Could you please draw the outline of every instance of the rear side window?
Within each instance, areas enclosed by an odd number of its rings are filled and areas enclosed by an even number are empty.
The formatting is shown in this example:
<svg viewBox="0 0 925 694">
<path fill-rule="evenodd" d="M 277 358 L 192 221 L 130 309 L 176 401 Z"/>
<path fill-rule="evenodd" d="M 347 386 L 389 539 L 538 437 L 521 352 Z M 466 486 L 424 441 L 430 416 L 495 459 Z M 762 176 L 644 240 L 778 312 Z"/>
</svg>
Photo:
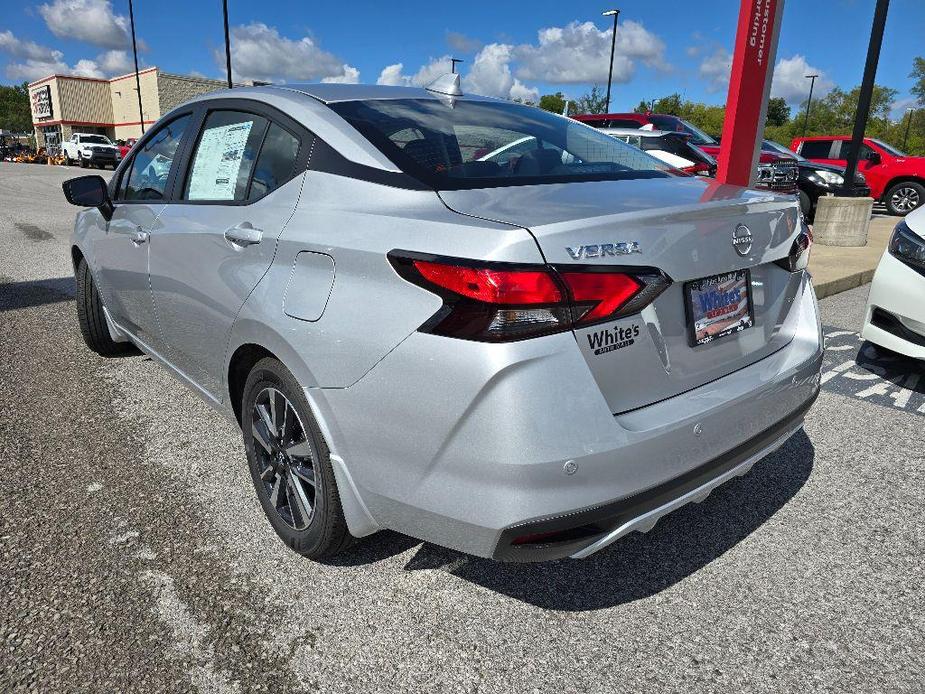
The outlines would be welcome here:
<svg viewBox="0 0 925 694">
<path fill-rule="evenodd" d="M 626 128 L 639 129 L 643 125 L 639 121 L 628 119 L 624 119 L 614 118 L 607 121 L 606 127 L 613 128 Z"/>
<path fill-rule="evenodd" d="M 257 159 L 257 155 L 268 126 L 268 120 L 257 115 L 232 111 L 213 111 L 207 116 L 192 159 L 183 196 L 183 200 L 198 201 L 246 201 L 249 181 Z"/>
<path fill-rule="evenodd" d="M 832 142 L 831 140 L 811 140 L 803 142 L 799 153 L 804 157 L 808 159 L 829 159 Z"/>
<path fill-rule="evenodd" d="M 251 201 L 258 199 L 271 192 L 284 183 L 288 181 L 292 174 L 300 149 L 300 140 L 275 123 L 271 123 L 256 163 L 249 193 L 247 199 Z"/>
<path fill-rule="evenodd" d="M 163 126 L 135 153 L 129 169 L 123 176 L 121 189 L 118 200 L 164 200 L 166 185 L 175 156 L 190 121 L 190 115 L 186 114 L 172 121 Z"/>
</svg>

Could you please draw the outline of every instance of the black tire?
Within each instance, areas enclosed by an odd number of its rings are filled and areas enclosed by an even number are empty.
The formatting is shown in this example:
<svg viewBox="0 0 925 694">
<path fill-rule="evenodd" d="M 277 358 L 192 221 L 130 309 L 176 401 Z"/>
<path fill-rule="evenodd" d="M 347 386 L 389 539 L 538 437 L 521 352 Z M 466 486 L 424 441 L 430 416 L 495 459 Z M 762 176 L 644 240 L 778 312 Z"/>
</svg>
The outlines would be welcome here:
<svg viewBox="0 0 925 694">
<path fill-rule="evenodd" d="M 78 159 L 80 168 L 87 168 L 87 164 L 85 160 L 79 152 L 78 153 Z"/>
<path fill-rule="evenodd" d="M 103 306 L 92 275 L 85 259 L 81 258 L 76 271 L 76 300 L 78 321 L 83 339 L 91 350 L 104 357 L 112 357 L 124 355 L 133 352 L 134 348 L 130 343 L 116 342 L 111 338 L 103 311 Z"/>
<path fill-rule="evenodd" d="M 345 521 L 327 446 L 301 388 L 293 375 L 275 358 L 269 357 L 261 360 L 253 367 L 245 384 L 241 410 L 242 428 L 249 467 L 259 501 L 270 523 L 283 542 L 296 552 L 311 559 L 329 558 L 349 547 L 353 540 Z M 307 446 L 308 454 L 281 460 L 258 442 L 255 432 L 262 421 L 256 407 L 268 393 L 273 397 L 280 393 L 298 417 L 294 419 L 283 410 L 282 425 L 275 428 L 280 432 L 273 447 L 281 451 L 294 442 L 303 441 Z M 306 497 L 312 494 L 309 519 L 299 512 L 295 486 L 288 486 L 291 480 L 301 485 Z M 307 484 L 304 475 L 291 472 L 297 468 L 311 470 L 314 486 Z M 275 505 L 272 500 L 272 488 L 279 494 L 286 489 L 286 500 L 278 497 Z M 259 436 L 270 439 L 272 431 L 266 427 Z M 301 523 L 307 527 L 297 529 Z"/>
<path fill-rule="evenodd" d="M 885 194 L 883 199 L 888 212 L 893 215 L 904 216 L 925 204 L 925 186 L 915 181 L 903 181 L 892 186 Z"/>
</svg>

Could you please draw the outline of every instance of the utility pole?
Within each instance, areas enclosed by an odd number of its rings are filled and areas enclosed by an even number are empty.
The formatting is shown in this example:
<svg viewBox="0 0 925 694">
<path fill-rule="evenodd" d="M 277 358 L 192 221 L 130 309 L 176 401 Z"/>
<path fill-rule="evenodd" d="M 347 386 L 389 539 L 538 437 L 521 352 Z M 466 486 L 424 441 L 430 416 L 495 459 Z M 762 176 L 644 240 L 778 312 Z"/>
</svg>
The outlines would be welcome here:
<svg viewBox="0 0 925 694">
<path fill-rule="evenodd" d="M 875 10 L 863 78 L 861 86 L 850 147 L 843 176 L 844 182 L 840 191 L 841 195 L 852 196 L 854 188 L 854 179 L 857 168 L 857 162 L 866 129 L 873 92 L 877 67 L 880 53 L 889 4 L 889 0 L 877 0 Z"/>
<path fill-rule="evenodd" d="M 904 135 L 903 146 L 904 151 L 907 147 L 907 142 L 910 129 L 911 125 L 912 118 L 915 108 L 913 107 L 907 107 L 907 122 L 905 131 Z"/>
<path fill-rule="evenodd" d="M 806 75 L 805 77 L 811 80 L 811 84 L 806 109 L 804 120 L 804 124 L 803 129 L 802 136 L 805 137 L 807 132 L 808 119 L 809 115 L 815 79 L 820 76 L 817 74 L 813 74 L 811 75 Z"/>
<path fill-rule="evenodd" d="M 613 16 L 613 24 L 612 41 L 606 97 L 606 106 L 605 113 L 610 113 L 611 92 L 613 65 L 615 50 L 615 43 L 617 26 L 617 22 L 620 11 L 618 8 L 602 12 L 602 16 Z"/>
<path fill-rule="evenodd" d="M 463 59 L 451 58 L 451 73 L 455 74 L 456 72 L 456 64 L 458 63 L 465 62 Z"/>
<path fill-rule="evenodd" d="M 140 89 L 140 80 L 138 64 L 135 28 L 132 0 L 129 0 L 130 22 L 136 82 L 136 89 L 138 100 L 139 114 L 141 133 L 143 135 L 145 131 L 144 122 L 144 117 L 142 103 L 142 97 Z"/>
<path fill-rule="evenodd" d="M 225 48 L 226 63 L 227 83 L 229 89 L 233 89 L 231 65 L 230 39 L 229 32 L 228 7 L 228 0 L 223 0 L 223 14 L 224 26 Z"/>
</svg>

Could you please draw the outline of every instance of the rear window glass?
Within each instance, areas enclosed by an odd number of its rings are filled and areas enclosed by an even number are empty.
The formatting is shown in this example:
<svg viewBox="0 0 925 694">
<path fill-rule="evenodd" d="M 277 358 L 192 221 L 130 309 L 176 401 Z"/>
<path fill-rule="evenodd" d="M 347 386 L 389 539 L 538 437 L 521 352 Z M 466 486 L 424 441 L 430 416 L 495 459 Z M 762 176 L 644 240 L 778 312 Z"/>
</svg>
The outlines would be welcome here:
<svg viewBox="0 0 925 694">
<path fill-rule="evenodd" d="M 548 113 L 537 108 L 510 103 L 432 99 L 348 101 L 331 104 L 331 108 L 344 118 L 405 172 L 435 189 L 456 189 L 591 180 L 614 180 L 670 176 L 669 167 L 639 150 L 573 120 Z"/>
<path fill-rule="evenodd" d="M 830 158 L 830 153 L 832 142 L 831 140 L 816 140 L 812 141 L 804 141 L 800 149 L 800 155 L 808 159 L 826 159 Z"/>
</svg>

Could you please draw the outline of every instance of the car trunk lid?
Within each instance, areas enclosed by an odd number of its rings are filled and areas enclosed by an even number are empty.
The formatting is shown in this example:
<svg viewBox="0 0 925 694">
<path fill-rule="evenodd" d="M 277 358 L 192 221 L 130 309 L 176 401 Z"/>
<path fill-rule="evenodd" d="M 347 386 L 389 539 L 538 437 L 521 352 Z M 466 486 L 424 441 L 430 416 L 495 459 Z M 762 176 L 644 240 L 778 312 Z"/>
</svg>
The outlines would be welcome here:
<svg viewBox="0 0 925 694">
<path fill-rule="evenodd" d="M 796 316 L 790 315 L 802 279 L 772 262 L 787 256 L 799 226 L 797 205 L 794 199 L 693 178 L 674 178 L 542 185 L 440 192 L 445 204 L 456 212 L 529 228 L 548 263 L 557 267 L 587 268 L 613 265 L 640 271 L 651 267 L 669 276 L 673 284 L 639 314 L 575 330 L 576 340 L 612 412 L 624 412 L 683 393 L 749 365 L 777 351 L 792 339 Z M 691 281 L 747 270 L 754 325 L 705 344 L 692 343 L 686 285 Z M 751 237 L 750 247 L 733 243 L 734 234 L 742 235 L 741 224 L 747 227 Z"/>
</svg>

